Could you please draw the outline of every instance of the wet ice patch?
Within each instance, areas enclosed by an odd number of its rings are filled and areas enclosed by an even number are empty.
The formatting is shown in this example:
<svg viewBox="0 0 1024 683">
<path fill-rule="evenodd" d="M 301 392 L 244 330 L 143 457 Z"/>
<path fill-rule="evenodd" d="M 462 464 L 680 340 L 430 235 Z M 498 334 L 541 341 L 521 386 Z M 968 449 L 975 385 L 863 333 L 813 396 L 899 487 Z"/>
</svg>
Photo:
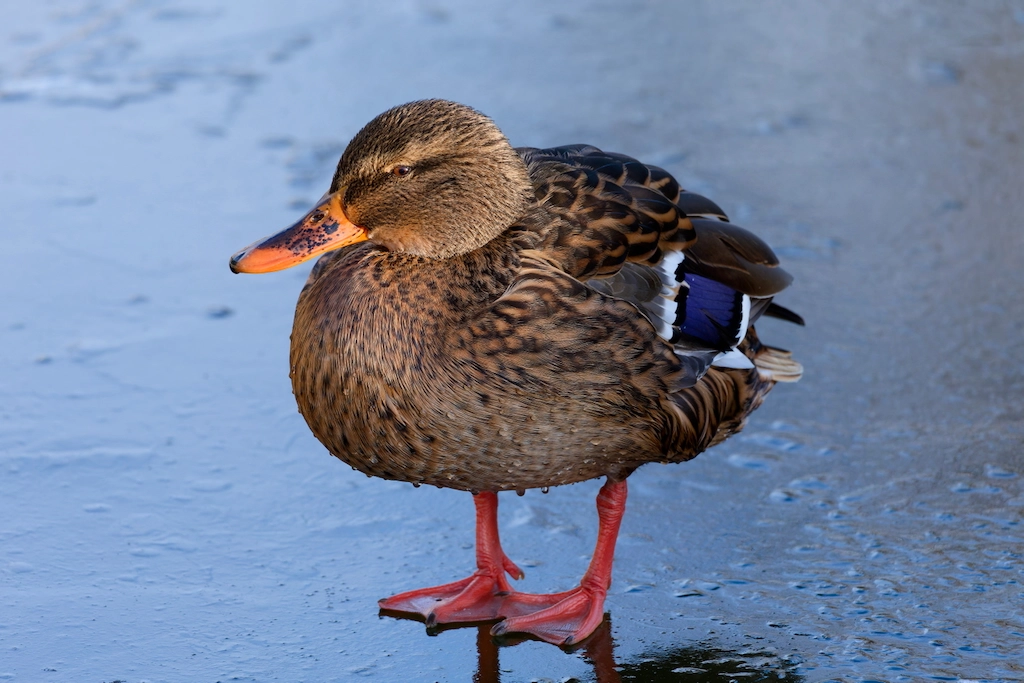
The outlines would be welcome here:
<svg viewBox="0 0 1024 683">
<path fill-rule="evenodd" d="M 766 471 L 770 469 L 771 465 L 769 459 L 766 457 L 755 456 L 742 454 L 732 454 L 727 459 L 730 465 L 738 468 L 752 470 L 761 470 Z"/>
<path fill-rule="evenodd" d="M 647 592 L 655 588 L 654 584 L 644 583 L 639 583 L 635 584 L 631 584 L 625 587 L 622 592 L 625 593 L 638 593 Z"/>
<path fill-rule="evenodd" d="M 109 341 L 97 338 L 86 338 L 70 343 L 67 348 L 70 358 L 76 362 L 85 362 L 120 349 L 123 347 L 123 343 Z"/>
<path fill-rule="evenodd" d="M 207 309 L 206 314 L 207 317 L 213 319 L 224 319 L 234 315 L 234 311 L 231 307 L 220 305 L 222 306 L 212 306 Z"/>
<path fill-rule="evenodd" d="M 207 493 L 216 493 L 226 491 L 232 487 L 232 483 L 226 480 L 210 479 L 196 480 L 191 486 L 192 491 Z"/>
<path fill-rule="evenodd" d="M 799 498 L 799 493 L 791 490 L 779 488 L 771 491 L 768 497 L 772 502 L 783 503 L 793 502 Z"/>
<path fill-rule="evenodd" d="M 987 464 L 985 467 L 985 475 L 990 478 L 1013 478 L 1018 475 L 1014 472 L 995 465 Z"/>
<path fill-rule="evenodd" d="M 797 450 L 801 447 L 801 444 L 793 440 L 785 438 L 770 432 L 753 432 L 749 433 L 741 433 L 739 438 L 743 441 L 775 450 L 785 452 Z"/>
<path fill-rule="evenodd" d="M 181 22 L 162 19 L 160 13 L 148 12 L 148 3 L 125 3 L 120 7 L 104 8 L 93 15 L 70 18 L 46 41 L 0 73 L 0 102 L 38 99 L 54 105 L 91 107 L 111 109 L 169 94 L 188 84 L 203 83 L 232 91 L 233 100 L 252 90 L 264 75 L 251 69 L 253 63 L 282 61 L 309 43 L 305 33 L 282 31 L 277 35 L 237 40 L 227 49 L 230 39 L 197 44 L 192 42 L 181 45 Z M 217 13 L 197 13 L 190 17 L 189 27 L 193 36 L 224 19 Z"/>
<path fill-rule="evenodd" d="M 967 481 L 959 481 L 948 488 L 952 493 L 970 493 L 993 494 L 1002 492 L 1001 488 L 985 484 L 980 484 Z"/>
<path fill-rule="evenodd" d="M 921 82 L 933 86 L 945 86 L 954 85 L 960 82 L 963 76 L 962 69 L 949 61 L 930 59 L 924 59 L 915 63 L 911 69 L 912 75 Z"/>
<path fill-rule="evenodd" d="M 799 500 L 803 500 L 819 507 L 831 507 L 831 504 L 821 499 L 821 495 L 832 487 L 827 480 L 827 475 L 819 474 L 805 476 L 792 480 L 784 487 L 777 488 L 770 492 L 768 497 L 770 501 L 777 503 L 789 503 Z"/>
</svg>

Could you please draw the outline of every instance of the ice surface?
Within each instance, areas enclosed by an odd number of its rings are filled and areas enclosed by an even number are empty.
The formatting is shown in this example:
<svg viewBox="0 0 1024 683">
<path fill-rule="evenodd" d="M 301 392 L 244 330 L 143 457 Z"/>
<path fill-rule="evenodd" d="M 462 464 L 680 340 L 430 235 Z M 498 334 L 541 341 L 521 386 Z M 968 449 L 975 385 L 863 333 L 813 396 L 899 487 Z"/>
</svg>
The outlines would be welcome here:
<svg viewBox="0 0 1024 683">
<path fill-rule="evenodd" d="M 481 2 L 470 0 L 223 2 L 55 0 L 0 7 L 0 605 L 0 681 L 479 681 L 886 680 L 1024 679 L 1024 304 L 1022 10 L 1002 3 L 900 2 Z M 339 150 L 363 123 L 389 106 L 424 96 L 466 101 L 491 115 L 517 145 L 586 142 L 661 164 L 773 244 L 797 281 L 781 300 L 809 320 L 805 330 L 769 320 L 758 326 L 765 341 L 792 349 L 807 369 L 800 384 L 778 387 L 743 435 L 683 466 L 642 468 L 634 477 L 608 605 L 612 627 L 588 650 L 570 654 L 534 641 L 497 649 L 473 627 L 427 637 L 418 623 L 377 618 L 375 600 L 392 592 L 457 578 L 472 566 L 469 496 L 364 478 L 328 456 L 295 412 L 287 377 L 287 336 L 304 269 L 257 277 L 232 276 L 228 255 L 289 223 L 326 189 Z M 505 547 L 528 568 L 525 590 L 566 589 L 583 573 L 595 534 L 594 483 L 501 498 Z"/>
</svg>

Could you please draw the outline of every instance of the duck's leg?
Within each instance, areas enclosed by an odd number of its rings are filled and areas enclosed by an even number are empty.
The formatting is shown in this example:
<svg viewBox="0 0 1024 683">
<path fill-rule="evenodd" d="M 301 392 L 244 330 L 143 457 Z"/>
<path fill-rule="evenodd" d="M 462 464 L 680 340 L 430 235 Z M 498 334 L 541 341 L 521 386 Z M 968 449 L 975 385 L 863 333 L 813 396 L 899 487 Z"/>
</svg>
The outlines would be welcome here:
<svg viewBox="0 0 1024 683">
<path fill-rule="evenodd" d="M 491 628 L 491 634 L 497 636 L 509 633 L 528 633 L 554 644 L 569 645 L 580 642 L 594 631 L 602 622 L 604 602 L 610 582 L 615 546 L 627 496 L 626 481 L 615 482 L 609 479 L 600 490 L 597 499 L 599 522 L 598 538 L 592 559 L 578 587 L 563 593 L 548 595 L 534 595 L 514 593 L 506 597 L 500 615 L 508 617 Z"/>
<path fill-rule="evenodd" d="M 379 601 L 380 609 L 388 611 L 423 615 L 429 628 L 437 624 L 493 620 L 500 617 L 499 610 L 505 598 L 512 590 L 505 573 L 519 580 L 525 576 L 521 569 L 508 559 L 500 545 L 497 520 L 497 494 L 492 491 L 473 495 L 476 512 L 476 553 L 477 571 L 466 579 L 443 585 L 406 592 Z"/>
</svg>

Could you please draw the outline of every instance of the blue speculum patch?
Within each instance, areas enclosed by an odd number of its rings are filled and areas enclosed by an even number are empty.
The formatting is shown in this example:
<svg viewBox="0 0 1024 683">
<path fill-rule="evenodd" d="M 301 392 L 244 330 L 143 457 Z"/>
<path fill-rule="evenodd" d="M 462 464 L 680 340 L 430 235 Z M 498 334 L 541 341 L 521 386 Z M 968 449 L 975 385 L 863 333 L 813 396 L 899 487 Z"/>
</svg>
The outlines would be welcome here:
<svg viewBox="0 0 1024 683">
<path fill-rule="evenodd" d="M 685 287 L 680 290 L 677 315 L 675 323 L 685 336 L 708 344 L 712 348 L 727 350 L 736 344 L 742 321 L 742 293 L 715 281 L 698 275 L 687 273 L 684 277 Z"/>
</svg>

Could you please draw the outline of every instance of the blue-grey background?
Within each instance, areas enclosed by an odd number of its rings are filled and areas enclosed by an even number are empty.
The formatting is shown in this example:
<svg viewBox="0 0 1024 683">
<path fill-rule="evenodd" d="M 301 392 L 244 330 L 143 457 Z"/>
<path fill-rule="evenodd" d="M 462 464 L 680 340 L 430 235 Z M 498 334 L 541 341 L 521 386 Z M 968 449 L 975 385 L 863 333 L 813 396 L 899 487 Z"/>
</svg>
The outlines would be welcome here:
<svg viewBox="0 0 1024 683">
<path fill-rule="evenodd" d="M 515 2 L 463 0 L 330 1 L 43 0 L 0 7 L 0 681 L 464 681 L 755 680 L 757 676 L 823 681 L 1014 680 L 1024 679 L 1024 489 L 1024 191 L 1024 2 L 889 1 L 826 4 L 815 0 Z M 428 637 L 420 623 L 377 618 L 377 597 L 466 575 L 472 566 L 472 505 L 467 494 L 367 479 L 327 455 L 296 413 L 286 375 L 292 307 L 307 268 L 254 278 L 229 274 L 228 255 L 293 221 L 325 190 L 339 153 L 362 124 L 387 107 L 424 96 L 462 100 L 491 115 L 516 145 L 590 143 L 662 165 L 773 244 L 797 282 L 780 300 L 807 317 L 806 329 L 766 320 L 761 337 L 795 352 L 807 369 L 802 383 L 777 388 L 743 434 L 686 465 L 645 467 L 634 476 L 608 603 L 617 673 L 586 655 L 531 641 L 495 651 L 472 627 Z M 586 566 L 596 528 L 593 483 L 500 498 L 505 548 L 527 570 L 526 591 L 563 590 L 574 584 Z"/>
</svg>

